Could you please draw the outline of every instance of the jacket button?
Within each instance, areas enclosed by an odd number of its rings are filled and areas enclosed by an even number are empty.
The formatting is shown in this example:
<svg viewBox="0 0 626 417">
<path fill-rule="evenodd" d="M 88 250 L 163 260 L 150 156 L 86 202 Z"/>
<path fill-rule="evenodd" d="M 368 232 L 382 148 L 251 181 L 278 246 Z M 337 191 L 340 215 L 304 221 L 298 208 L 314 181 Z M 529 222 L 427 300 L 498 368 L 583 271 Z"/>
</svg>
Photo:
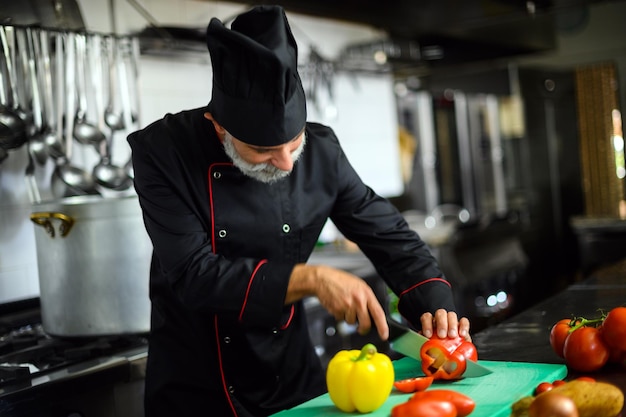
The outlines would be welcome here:
<svg viewBox="0 0 626 417">
<path fill-rule="evenodd" d="M 231 341 L 230 337 L 226 336 L 223 340 L 225 344 L 229 344 Z"/>
<path fill-rule="evenodd" d="M 288 224 L 284 224 L 282 227 L 283 232 L 285 233 L 289 233 L 290 231 L 290 225 Z"/>
<path fill-rule="evenodd" d="M 230 394 L 234 394 L 235 390 L 235 389 L 232 385 L 228 387 L 228 391 Z"/>
<path fill-rule="evenodd" d="M 213 178 L 216 179 L 220 179 L 221 177 L 221 172 L 217 171 L 213 173 Z"/>
<path fill-rule="evenodd" d="M 273 334 L 278 334 L 278 330 L 277 328 L 273 328 L 272 331 Z"/>
<path fill-rule="evenodd" d="M 226 230 L 222 229 L 218 231 L 218 235 L 221 239 L 222 238 L 226 237 L 227 233 Z"/>
</svg>

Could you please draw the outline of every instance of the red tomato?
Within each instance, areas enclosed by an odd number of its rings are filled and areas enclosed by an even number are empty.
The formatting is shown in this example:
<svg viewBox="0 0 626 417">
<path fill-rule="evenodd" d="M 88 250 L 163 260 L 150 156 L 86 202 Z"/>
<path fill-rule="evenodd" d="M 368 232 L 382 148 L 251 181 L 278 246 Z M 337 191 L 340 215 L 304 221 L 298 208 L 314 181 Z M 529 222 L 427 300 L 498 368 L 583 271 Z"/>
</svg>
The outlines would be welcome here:
<svg viewBox="0 0 626 417">
<path fill-rule="evenodd" d="M 554 380 L 552 383 L 553 387 L 558 387 L 558 386 L 566 384 L 566 381 L 562 380 Z"/>
<path fill-rule="evenodd" d="M 391 417 L 458 417 L 457 411 L 453 403 L 436 399 L 422 399 L 420 400 L 411 400 L 394 406 L 391 411 Z"/>
<path fill-rule="evenodd" d="M 564 357 L 563 353 L 563 349 L 564 345 L 566 339 L 569 334 L 571 319 L 562 319 L 552 326 L 550 333 L 550 344 L 554 352 L 560 357 Z"/>
<path fill-rule="evenodd" d="M 563 350 L 566 364 L 572 369 L 581 372 L 593 372 L 603 367 L 607 362 L 609 358 L 609 350 L 602 338 L 599 329 L 592 327 L 582 327 L 569 334 L 566 339 Z"/>
<path fill-rule="evenodd" d="M 622 351 L 614 349 L 609 348 L 610 352 L 609 358 L 608 362 L 612 364 L 616 364 L 620 366 L 624 369 L 626 369 L 626 351 Z"/>
<path fill-rule="evenodd" d="M 540 393 L 546 392 L 554 388 L 554 386 L 552 383 L 546 382 L 540 382 L 535 389 L 534 394 L 537 395 L 542 394 Z"/>
<path fill-rule="evenodd" d="M 611 350 L 626 351 L 626 307 L 617 307 L 609 311 L 601 327 L 602 337 Z"/>
<path fill-rule="evenodd" d="M 394 387 L 398 390 L 404 393 L 411 393 L 425 390 L 432 384 L 434 377 L 416 377 L 400 380 L 394 382 Z"/>
<path fill-rule="evenodd" d="M 456 409 L 458 417 L 464 417 L 472 413 L 476 405 L 473 399 L 466 395 L 452 390 L 442 389 L 433 389 L 416 393 L 411 397 L 410 401 L 422 401 L 426 399 L 431 399 L 450 402 L 453 404 Z"/>
</svg>

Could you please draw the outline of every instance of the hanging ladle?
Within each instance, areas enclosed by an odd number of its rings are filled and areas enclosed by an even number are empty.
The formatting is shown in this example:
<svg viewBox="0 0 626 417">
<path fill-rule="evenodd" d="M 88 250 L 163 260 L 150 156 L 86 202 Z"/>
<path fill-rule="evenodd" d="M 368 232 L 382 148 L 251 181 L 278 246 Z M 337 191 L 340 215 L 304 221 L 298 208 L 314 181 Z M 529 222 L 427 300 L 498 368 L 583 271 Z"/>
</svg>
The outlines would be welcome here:
<svg viewBox="0 0 626 417">
<path fill-rule="evenodd" d="M 39 87 L 41 123 L 40 134 L 44 143 L 48 156 L 56 158 L 63 156 L 65 150 L 60 135 L 57 134 L 57 127 L 54 120 L 54 111 L 52 77 L 53 71 L 50 53 L 50 43 L 52 39 L 49 31 L 40 29 L 38 35 L 33 38 L 33 47 L 36 65 L 38 69 L 40 88 Z M 57 105 L 56 110 L 59 111 L 62 106 L 62 102 Z M 63 86 L 62 80 L 59 80 L 59 87 Z M 60 68 L 56 70 L 63 74 Z"/>
<path fill-rule="evenodd" d="M 32 93 L 32 106 L 35 131 L 29 136 L 27 145 L 32 158 L 40 165 L 45 165 L 49 155 L 46 140 L 47 133 L 44 118 L 43 106 L 41 92 L 39 86 L 38 73 L 38 69 L 35 62 L 35 58 L 38 54 L 39 48 L 35 46 L 35 39 L 31 28 L 26 28 L 26 33 L 28 46 L 27 50 L 28 54 L 28 67 L 30 78 Z"/>
<path fill-rule="evenodd" d="M 8 45 L 8 50 L 5 49 L 5 56 L 8 75 L 11 93 L 11 98 L 13 110 L 26 125 L 26 136 L 32 126 L 32 113 L 29 109 L 25 109 L 22 105 L 20 98 L 19 91 L 25 92 L 25 88 L 22 84 L 23 79 L 18 78 L 17 65 L 18 52 L 21 60 L 22 72 L 27 73 L 26 65 L 23 33 L 22 28 L 7 26 L 5 28 L 6 38 Z M 18 83 L 22 90 L 18 89 Z"/>
<path fill-rule="evenodd" d="M 84 170 L 70 164 L 72 153 L 73 129 L 74 118 L 69 117 L 65 127 L 65 146 L 66 150 L 64 156 L 57 159 L 57 164 L 53 172 L 51 187 L 53 194 L 58 198 L 76 195 L 95 194 L 99 194 L 96 184 L 92 175 Z M 67 113 L 74 111 L 75 103 L 75 50 L 74 33 L 71 32 L 66 35 L 67 47 L 65 52 L 65 56 L 67 63 L 66 67 L 67 105 Z M 61 53 L 61 48 L 57 47 L 56 54 Z M 59 44 L 60 37 L 57 41 L 57 46 Z"/>
<path fill-rule="evenodd" d="M 115 63 L 116 57 L 117 40 L 113 35 L 111 37 L 103 39 L 104 50 L 102 55 L 106 64 L 105 69 L 108 76 L 106 80 L 107 86 L 107 105 L 104 114 L 104 119 L 106 124 L 112 131 L 123 130 L 125 126 L 121 112 L 116 111 L 115 105 L 116 85 L 116 73 L 117 67 Z"/>
<path fill-rule="evenodd" d="M 51 68 L 51 57 L 49 48 L 54 40 L 55 53 L 54 60 L 54 87 L 53 89 L 51 70 L 44 71 L 45 80 L 44 87 L 44 97 L 49 111 L 54 110 L 54 117 L 50 115 L 50 132 L 46 137 L 46 143 L 51 157 L 55 159 L 64 158 L 66 153 L 65 144 L 62 131 L 65 118 L 64 110 L 65 102 L 65 58 L 63 50 L 63 43 L 65 35 L 61 32 L 54 32 L 54 37 L 50 36 L 50 32 L 46 32 L 45 39 L 42 39 L 42 57 L 48 68 Z"/>
<path fill-rule="evenodd" d="M 112 131 L 122 130 L 126 129 L 129 125 L 123 113 L 123 109 L 116 109 L 116 101 L 118 92 L 122 95 L 129 94 L 121 84 L 119 69 L 119 49 L 126 47 L 124 42 L 116 37 L 112 36 L 103 43 L 106 49 L 103 55 L 104 59 L 108 62 L 108 72 L 109 76 L 107 80 L 108 94 L 108 100 L 105 112 L 105 123 Z M 137 121 L 137 115 L 132 112 L 131 117 L 132 124 Z"/>
<path fill-rule="evenodd" d="M 133 179 L 128 174 L 125 168 L 112 164 L 110 157 L 110 146 L 107 142 L 107 151 L 104 151 L 98 164 L 94 166 L 92 174 L 96 182 L 106 188 L 119 191 L 129 189 L 133 184 Z"/>
<path fill-rule="evenodd" d="M 0 68 L 0 148 L 7 150 L 19 147 L 26 142 L 27 138 L 26 131 L 26 124 L 19 113 L 16 112 L 9 103 L 9 98 L 4 88 L 5 84 L 4 78 L 5 72 L 5 67 Z M 10 84 L 13 84 L 12 75 L 12 59 L 9 52 L 9 45 L 4 26 L 0 25 L 0 41 L 2 49 L 4 52 L 7 75 Z"/>
<path fill-rule="evenodd" d="M 47 149 L 41 133 L 42 120 L 40 95 L 38 86 L 37 73 L 34 58 L 34 46 L 33 42 L 32 29 L 28 27 L 25 28 L 26 34 L 26 38 L 20 37 L 19 43 L 22 47 L 20 53 L 25 61 L 25 64 L 31 85 L 31 107 L 33 115 L 33 131 L 29 134 L 27 146 L 28 156 L 28 163 L 25 170 L 25 177 L 29 199 L 32 204 L 37 204 L 41 202 L 41 197 L 35 174 L 35 161 L 43 165 L 46 161 L 48 156 Z"/>
<path fill-rule="evenodd" d="M 106 139 L 101 145 L 100 154 L 101 158 L 97 165 L 94 166 L 92 174 L 96 182 L 100 185 L 109 189 L 120 191 L 128 189 L 134 183 L 124 168 L 114 165 L 112 161 L 112 139 L 116 132 L 113 128 Z M 90 46 L 88 56 L 88 62 L 92 64 L 92 74 L 95 80 L 102 80 L 110 70 L 109 65 L 107 61 L 101 61 L 101 65 L 97 65 L 94 61 L 103 55 L 101 49 L 107 39 L 102 39 L 99 34 L 95 34 L 91 37 L 92 43 Z M 98 109 L 102 108 L 104 100 L 101 94 L 96 94 L 95 104 Z M 99 119 L 99 125 L 104 125 L 104 114 Z M 96 93 L 102 93 L 102 90 L 97 90 Z M 99 110 L 97 114 L 102 114 Z"/>
<path fill-rule="evenodd" d="M 77 34 L 76 43 L 77 78 L 76 76 L 79 102 L 74 122 L 74 126 L 73 133 L 74 137 L 80 143 L 94 146 L 97 150 L 106 138 L 102 131 L 95 125 L 87 121 L 87 85 L 85 77 L 86 75 L 86 36 L 82 34 Z"/>
</svg>

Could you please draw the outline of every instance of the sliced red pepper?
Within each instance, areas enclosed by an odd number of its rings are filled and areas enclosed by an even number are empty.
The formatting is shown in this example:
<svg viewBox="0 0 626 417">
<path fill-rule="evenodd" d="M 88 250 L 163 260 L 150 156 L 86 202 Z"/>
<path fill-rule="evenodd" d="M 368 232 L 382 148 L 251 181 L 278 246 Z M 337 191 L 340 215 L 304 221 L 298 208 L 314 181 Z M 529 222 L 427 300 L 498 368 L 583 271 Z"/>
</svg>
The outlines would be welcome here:
<svg viewBox="0 0 626 417">
<path fill-rule="evenodd" d="M 415 377 L 411 378 L 400 380 L 394 382 L 394 387 L 398 390 L 404 393 L 411 393 L 423 391 L 427 389 L 431 385 L 433 381 L 433 377 Z"/>
<path fill-rule="evenodd" d="M 466 395 L 456 391 L 445 389 L 432 389 L 421 392 L 416 392 L 410 399 L 410 401 L 422 401 L 430 399 L 433 400 L 450 402 L 454 405 L 457 412 L 457 417 L 466 417 L 474 411 L 476 405 L 474 400 L 470 397 Z"/>
<path fill-rule="evenodd" d="M 449 380 L 461 378 L 466 369 L 466 359 L 477 361 L 477 352 L 475 346 L 471 343 L 459 337 L 455 338 L 441 338 L 434 336 L 422 345 L 420 354 L 422 365 L 422 370 L 426 376 L 432 376 L 436 379 L 444 379 Z"/>
<path fill-rule="evenodd" d="M 394 406 L 391 411 L 391 417 L 457 417 L 457 410 L 452 402 L 439 400 L 440 399 L 428 398 L 430 399 L 417 400 L 415 401 L 411 400 Z"/>
<path fill-rule="evenodd" d="M 477 350 L 474 344 L 460 338 L 455 339 L 459 344 L 455 350 L 460 352 L 464 355 L 466 359 L 476 362 L 478 358 Z"/>
</svg>

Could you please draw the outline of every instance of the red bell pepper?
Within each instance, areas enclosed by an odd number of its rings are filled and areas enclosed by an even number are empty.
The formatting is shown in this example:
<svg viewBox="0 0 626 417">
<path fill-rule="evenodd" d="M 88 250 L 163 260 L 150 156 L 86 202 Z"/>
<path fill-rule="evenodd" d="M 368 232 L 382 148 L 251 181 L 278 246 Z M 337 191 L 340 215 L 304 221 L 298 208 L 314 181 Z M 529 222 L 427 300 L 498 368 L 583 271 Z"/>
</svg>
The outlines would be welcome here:
<svg viewBox="0 0 626 417">
<path fill-rule="evenodd" d="M 473 399 L 468 396 L 456 391 L 444 389 L 435 389 L 415 393 L 407 402 L 399 404 L 393 407 L 391 413 L 391 417 L 466 417 L 474 411 L 476 405 Z"/>
<path fill-rule="evenodd" d="M 391 411 L 391 417 L 457 417 L 457 411 L 453 403 L 449 401 L 445 401 L 433 398 L 416 401 L 411 400 L 394 406 Z"/>
<path fill-rule="evenodd" d="M 476 348 L 471 342 L 467 341 L 460 337 L 454 338 L 440 338 L 435 335 L 422 345 L 420 353 L 422 370 L 426 376 L 431 376 L 435 379 L 443 379 L 447 380 L 460 379 L 465 371 L 467 359 L 476 361 L 478 357 Z"/>
<path fill-rule="evenodd" d="M 474 411 L 476 404 L 472 398 L 462 393 L 446 389 L 432 389 L 427 391 L 417 392 L 412 395 L 409 401 L 417 401 L 432 400 L 448 402 L 453 404 L 457 412 L 457 417 L 466 417 Z"/>
<path fill-rule="evenodd" d="M 405 393 L 411 393 L 423 391 L 427 389 L 432 383 L 434 379 L 433 377 L 413 377 L 400 380 L 394 381 L 394 387 L 399 391 Z"/>
</svg>

